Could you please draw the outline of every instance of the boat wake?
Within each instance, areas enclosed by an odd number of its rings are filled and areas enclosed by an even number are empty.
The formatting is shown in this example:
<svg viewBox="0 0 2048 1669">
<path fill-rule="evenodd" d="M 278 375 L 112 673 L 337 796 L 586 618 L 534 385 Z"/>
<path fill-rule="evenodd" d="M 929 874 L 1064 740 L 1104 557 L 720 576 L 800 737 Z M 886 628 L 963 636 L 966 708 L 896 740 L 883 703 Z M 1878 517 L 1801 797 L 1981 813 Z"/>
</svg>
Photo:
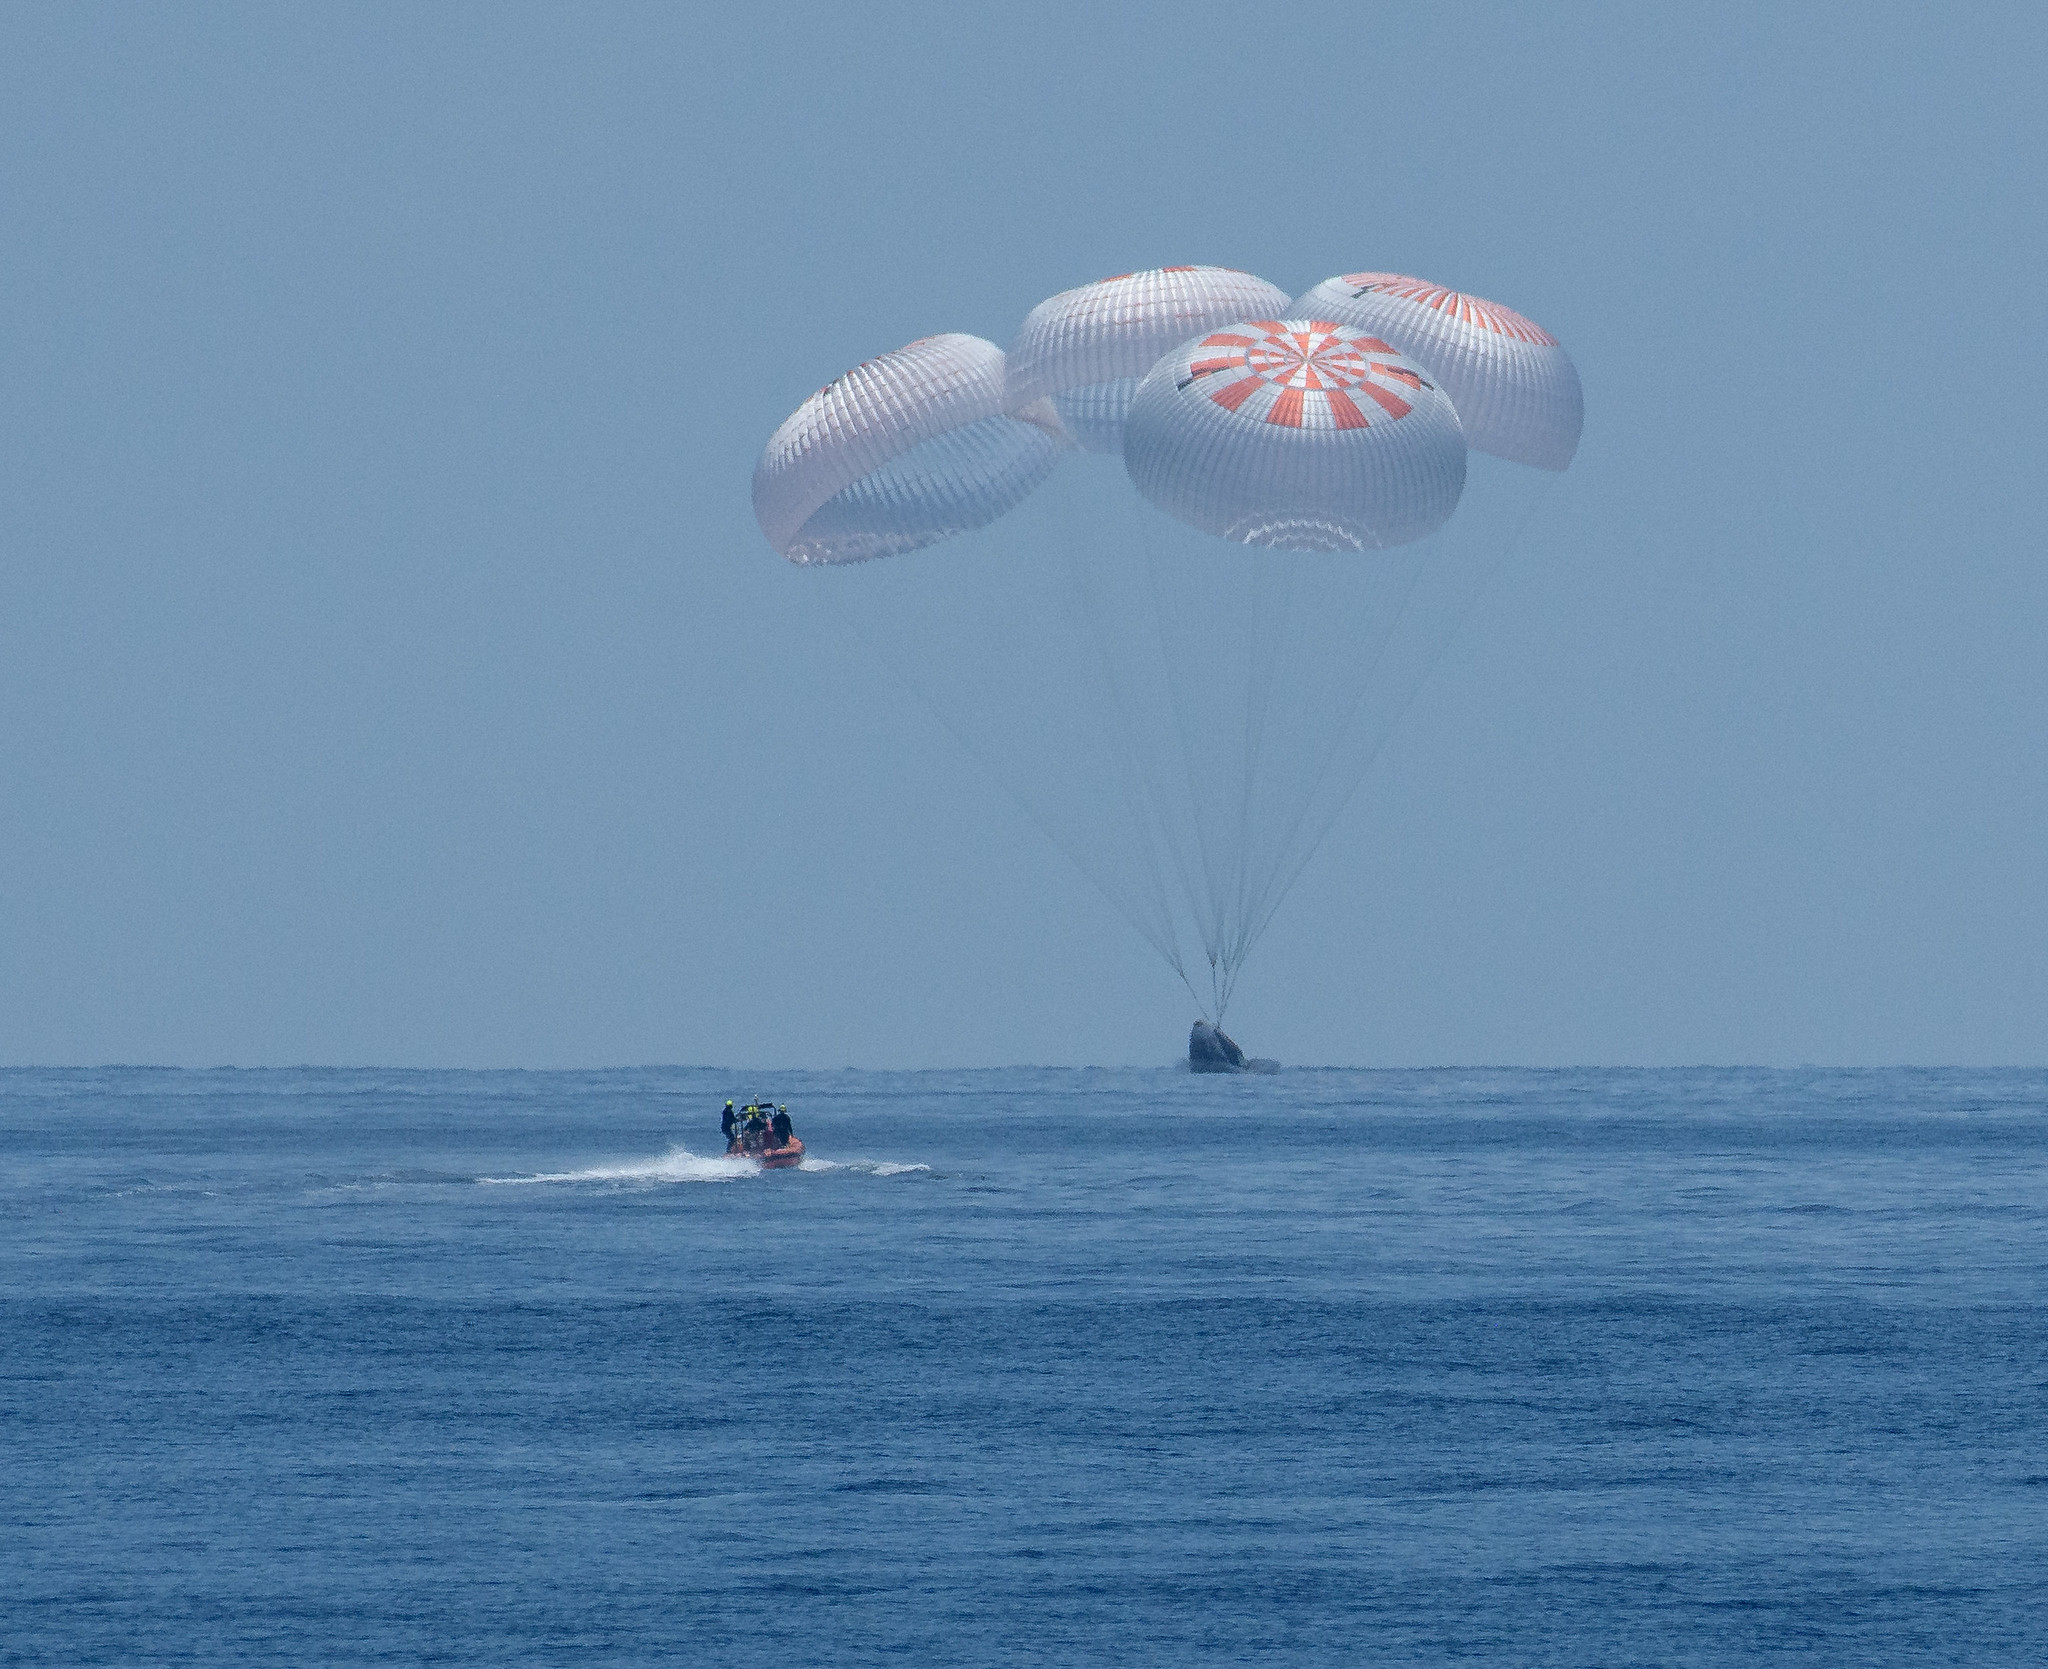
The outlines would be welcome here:
<svg viewBox="0 0 2048 1669">
<path fill-rule="evenodd" d="M 659 1158 L 555 1173 L 478 1177 L 476 1182 L 494 1186 L 591 1183 L 654 1185 L 666 1183 L 729 1182 L 766 1174 L 759 1160 L 749 1157 L 699 1156 L 678 1145 Z M 842 1172 L 883 1177 L 929 1172 L 929 1165 L 866 1160 L 838 1162 L 807 1156 L 794 1168 L 809 1173 Z"/>
<path fill-rule="evenodd" d="M 762 1174 L 763 1167 L 752 1157 L 699 1156 L 678 1145 L 657 1159 L 598 1166 L 576 1171 L 476 1178 L 479 1183 L 491 1185 L 519 1185 L 577 1183 L 640 1183 L 729 1182 Z"/>
</svg>

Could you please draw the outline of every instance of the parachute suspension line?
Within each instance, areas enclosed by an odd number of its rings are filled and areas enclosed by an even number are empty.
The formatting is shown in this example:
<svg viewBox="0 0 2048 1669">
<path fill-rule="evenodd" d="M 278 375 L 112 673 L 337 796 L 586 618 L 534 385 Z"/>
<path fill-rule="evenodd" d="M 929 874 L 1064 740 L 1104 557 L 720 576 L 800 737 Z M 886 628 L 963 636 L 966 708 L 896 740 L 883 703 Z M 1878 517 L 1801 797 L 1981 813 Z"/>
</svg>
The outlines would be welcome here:
<svg viewBox="0 0 2048 1669">
<path fill-rule="evenodd" d="M 1244 927 L 1258 876 L 1272 857 L 1258 837 L 1260 803 L 1268 794 L 1269 737 L 1276 680 L 1300 672 L 1291 646 L 1298 635 L 1291 568 L 1284 553 L 1244 548 L 1175 526 L 1134 504 L 1147 588 L 1165 678 L 1161 681 L 1186 782 L 1186 812 L 1177 825 L 1194 839 L 1196 858 L 1182 860 L 1187 904 L 1210 962 L 1214 1002 L 1225 1009 L 1248 946 Z"/>
<path fill-rule="evenodd" d="M 1068 525 L 1061 545 L 1065 560 L 1070 617 L 1083 627 L 1104 698 L 1097 708 L 1115 717 L 1114 738 L 1118 754 L 1117 785 L 1144 861 L 1143 877 L 1158 915 L 1164 958 L 1201 1005 L 1181 955 L 1160 849 L 1162 829 L 1170 827 L 1169 817 L 1154 791 L 1132 702 L 1118 673 L 1119 657 L 1113 654 L 1101 628 L 1105 611 L 1094 603 L 1099 582 L 1083 554 L 1083 542 L 1072 527 L 1070 503 Z"/>
<path fill-rule="evenodd" d="M 1393 705 L 1376 737 L 1356 762 L 1345 781 L 1327 806 L 1291 865 L 1273 888 L 1258 930 L 1262 933 L 1370 772 L 1389 739 L 1429 681 L 1450 643 L 1454 641 L 1556 488 L 1558 475 L 1548 474 L 1512 524 L 1506 538 L 1478 559 L 1476 582 L 1468 586 L 1457 604 L 1449 627 L 1425 652 L 1419 674 Z M 1403 615 L 1409 605 L 1404 597 Z"/>
<path fill-rule="evenodd" d="M 1256 904 L 1274 867 L 1286 856 L 1267 836 L 1303 786 L 1298 771 L 1273 776 L 1278 757 L 1318 728 L 1309 722 L 1321 702 L 1282 712 L 1275 699 L 1285 689 L 1301 706 L 1306 670 L 1315 660 L 1301 654 L 1307 616 L 1302 579 L 1307 559 L 1293 552 L 1236 546 L 1182 531 L 1178 552 L 1164 542 L 1162 520 L 1148 517 L 1144 524 L 1150 598 L 1171 678 L 1167 685 L 1183 761 L 1190 774 L 1188 821 L 1202 842 L 1204 889 L 1188 888 L 1188 904 L 1203 934 L 1218 1010 L 1226 1009 L 1257 932 Z M 1173 655 L 1168 639 L 1201 646 L 1199 657 Z M 1200 695 L 1211 699 L 1197 719 Z"/>
<path fill-rule="evenodd" d="M 866 583 L 855 596 L 883 609 L 879 630 L 872 618 L 856 638 L 968 753 L 1027 818 L 1075 867 L 1185 983 L 1187 976 L 1172 923 L 1172 912 L 1155 888 L 1153 919 L 1148 920 L 1079 845 L 1024 791 L 1011 773 L 999 767 L 988 738 L 979 737 L 970 729 L 964 712 L 942 699 L 906 669 L 915 662 L 887 638 L 888 629 L 900 630 L 913 622 L 918 628 L 957 631 L 966 623 L 956 608 L 937 617 L 917 618 L 901 598 L 892 598 L 872 583 L 874 576 L 863 574 Z M 820 593 L 821 605 L 836 600 L 841 606 L 826 609 L 833 626 L 842 630 L 849 622 L 846 601 Z M 929 610 L 930 574 L 917 579 L 905 578 L 912 598 L 924 600 Z M 938 607 L 948 609 L 948 601 L 941 597 Z M 826 569 L 834 577 L 847 571 Z"/>
<path fill-rule="evenodd" d="M 1258 859 L 1253 826 L 1253 810 L 1258 789 L 1265 723 L 1277 667 L 1287 653 L 1287 592 L 1285 579 L 1273 580 L 1274 566 L 1268 552 L 1246 550 L 1239 558 L 1246 565 L 1250 602 L 1246 637 L 1251 653 L 1245 671 L 1239 750 L 1234 873 L 1227 912 L 1220 926 L 1221 949 L 1220 960 L 1226 1000 L 1243 957 L 1243 920 L 1251 876 Z M 1288 565 L 1278 564 L 1284 576 Z"/>
<path fill-rule="evenodd" d="M 1335 557 L 1336 561 L 1354 560 L 1396 570 L 1387 579 L 1383 596 L 1376 569 L 1363 570 L 1376 600 L 1356 655 L 1362 674 L 1335 722 L 1325 727 L 1323 745 L 1316 750 L 1302 786 L 1278 836 L 1257 898 L 1248 911 L 1246 952 L 1266 930 L 1291 879 L 1282 887 L 1281 876 L 1298 874 L 1307 854 L 1297 853 L 1297 842 L 1316 807 L 1316 802 L 1368 704 L 1403 621 L 1408 617 L 1434 547 L 1425 543 L 1420 554 L 1369 552 L 1355 558 Z M 1322 832 L 1311 837 L 1310 850 L 1322 840 Z"/>
<path fill-rule="evenodd" d="M 1170 937 L 1163 937 L 1128 908 L 1067 839 L 1063 838 L 1016 789 L 996 770 L 974 738 L 959 726 L 943 704 L 932 697 L 891 661 L 890 669 L 901 683 L 990 775 L 1031 823 L 1062 852 L 1148 944 L 1186 981 L 1177 949 Z"/>
<path fill-rule="evenodd" d="M 1242 728 L 1235 804 L 1226 812 L 1233 824 L 1235 861 L 1230 899 L 1214 901 L 1213 973 L 1219 1007 L 1226 1007 L 1242 969 L 1273 916 L 1269 905 L 1275 879 L 1292 864 L 1292 844 L 1328 775 L 1415 584 L 1417 569 L 1412 562 L 1400 570 L 1398 604 L 1382 598 L 1358 638 L 1347 638 L 1336 655 L 1311 655 L 1306 649 L 1311 610 L 1325 630 L 1343 630 L 1349 617 L 1321 589 L 1307 586 L 1306 575 L 1358 576 L 1380 591 L 1377 572 L 1355 565 L 1393 561 L 1377 552 L 1361 556 L 1246 548 L 1218 554 L 1228 573 L 1242 582 L 1229 596 L 1239 675 L 1225 680 L 1237 699 L 1232 717 Z M 1324 719 L 1338 690 L 1318 687 L 1303 670 L 1311 665 L 1333 665 L 1360 680 L 1354 696 L 1333 702 L 1342 716 L 1334 732 Z M 1274 776 L 1276 745 L 1283 755 L 1314 736 L 1324 739 L 1296 768 Z M 1276 713 L 1275 697 L 1286 687 L 1293 704 Z"/>
<path fill-rule="evenodd" d="M 1107 622 L 1123 613 L 1094 605 L 1103 586 L 1129 588 L 1130 541 L 1113 538 L 1109 548 L 1086 552 L 1078 540 L 1071 549 L 1072 587 L 1079 604 L 1074 617 L 1084 625 L 1097 676 L 1110 694 L 1123 745 L 1122 786 L 1146 828 L 1147 881 L 1166 916 L 1177 923 L 1181 913 L 1171 900 L 1187 893 L 1186 856 L 1175 833 L 1180 824 L 1170 791 L 1157 777 L 1158 742 L 1145 731 L 1146 704 L 1139 692 L 1157 686 L 1140 664 L 1146 651 L 1143 642 L 1111 642 Z M 1206 1014 L 1207 1006 L 1184 963 L 1179 972 L 1198 1008 Z"/>
<path fill-rule="evenodd" d="M 1292 665 L 1295 651 L 1292 612 L 1294 567 L 1284 554 L 1261 550 L 1232 553 L 1249 595 L 1242 610 L 1244 657 L 1236 803 L 1233 808 L 1235 861 L 1227 907 L 1219 921 L 1219 1007 L 1226 1006 L 1249 947 L 1246 941 L 1247 912 L 1255 879 L 1267 856 L 1261 849 L 1254 817 L 1264 785 L 1265 746 L 1275 681 L 1280 668 Z"/>
<path fill-rule="evenodd" d="M 1215 925 L 1219 895 L 1214 847 L 1201 788 L 1204 774 L 1199 767 L 1196 744 L 1189 727 L 1193 702 L 1167 628 L 1163 588 L 1159 582 L 1157 525 L 1135 504 L 1128 512 L 1138 518 L 1139 548 L 1144 559 L 1146 586 L 1184 780 L 1189 818 L 1169 820 L 1169 829 L 1177 823 L 1191 824 L 1203 886 L 1198 889 L 1184 848 L 1175 841 L 1186 899 L 1210 966 L 1212 986 L 1220 1003 L 1221 987 L 1217 982 L 1219 946 Z M 1204 896 L 1210 901 L 1208 910 L 1202 908 Z"/>
<path fill-rule="evenodd" d="M 1186 902 L 1211 967 L 1212 1003 L 1226 1011 L 1242 967 L 1270 922 L 1275 880 L 1293 866 L 1293 842 L 1312 812 L 1387 641 L 1404 612 L 1419 571 L 1412 557 L 1387 577 L 1361 566 L 1401 560 L 1376 553 L 1359 557 L 1235 547 L 1197 535 L 1191 549 L 1175 551 L 1162 536 L 1163 523 L 1135 507 L 1148 591 L 1174 734 L 1168 752 L 1178 754 L 1186 780 L 1186 815 L 1174 819 L 1169 794 L 1150 778 L 1149 789 L 1165 829 L 1181 833 L 1162 842 L 1176 858 Z M 1304 653 L 1311 616 L 1324 631 L 1348 631 L 1349 615 L 1306 581 L 1309 575 L 1371 580 L 1375 605 L 1336 656 Z M 1328 700 L 1308 672 L 1319 665 L 1361 685 L 1349 699 Z M 1276 778 L 1276 745 L 1291 759 L 1307 745 L 1306 771 L 1290 767 Z M 1176 642 L 1199 647 L 1199 653 L 1174 654 Z M 1327 719 L 1333 707 L 1341 718 L 1333 733 Z M 1201 709 L 1202 693 L 1215 711 Z"/>
<path fill-rule="evenodd" d="M 1241 813 L 1245 856 L 1230 955 L 1230 978 L 1233 985 L 1260 932 L 1255 905 L 1263 888 L 1256 883 L 1285 857 L 1284 846 L 1268 849 L 1257 843 L 1256 815 L 1264 806 L 1281 802 L 1283 784 L 1267 782 L 1271 754 L 1267 733 L 1277 678 L 1307 663 L 1303 640 L 1306 627 L 1302 581 L 1310 557 L 1290 551 L 1261 551 L 1247 554 L 1255 564 L 1260 601 L 1271 599 L 1274 606 L 1264 612 L 1254 649 L 1256 676 L 1248 690 L 1246 778 Z M 1282 724 L 1292 720 L 1296 734 L 1306 725 L 1305 713 L 1282 715 Z M 1298 792 L 1313 794 L 1320 769 Z"/>
<path fill-rule="evenodd" d="M 1188 887 L 1188 900 L 1210 968 L 1212 986 L 1220 996 L 1218 977 L 1226 854 L 1219 849 L 1212 804 L 1203 784 L 1213 782 L 1213 771 L 1205 767 L 1215 745 L 1196 728 L 1200 711 L 1184 657 L 1173 653 L 1173 643 L 1199 637 L 1189 630 L 1169 628 L 1168 611 L 1177 600 L 1184 609 L 1190 597 L 1206 600 L 1203 586 L 1187 586 L 1177 592 L 1160 583 L 1159 541 L 1163 525 L 1133 505 L 1147 532 L 1144 548 L 1147 590 L 1167 678 L 1166 685 L 1186 788 L 1189 826 L 1194 837 L 1202 882 L 1200 890 Z"/>
</svg>

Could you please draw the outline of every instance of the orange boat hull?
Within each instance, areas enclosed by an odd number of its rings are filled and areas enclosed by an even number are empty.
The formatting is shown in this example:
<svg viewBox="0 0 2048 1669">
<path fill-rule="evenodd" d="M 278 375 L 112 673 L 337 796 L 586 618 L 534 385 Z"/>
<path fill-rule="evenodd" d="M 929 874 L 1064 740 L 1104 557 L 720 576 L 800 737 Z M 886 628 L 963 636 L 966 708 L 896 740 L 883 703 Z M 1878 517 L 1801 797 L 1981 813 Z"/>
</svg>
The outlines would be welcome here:
<svg viewBox="0 0 2048 1669">
<path fill-rule="evenodd" d="M 758 1159 L 763 1168 L 791 1168 L 800 1164 L 805 1155 L 805 1147 L 801 1138 L 793 1137 L 787 1146 L 769 1147 L 755 1153 L 749 1153 L 737 1142 L 729 1144 L 727 1157 L 752 1157 Z"/>
</svg>

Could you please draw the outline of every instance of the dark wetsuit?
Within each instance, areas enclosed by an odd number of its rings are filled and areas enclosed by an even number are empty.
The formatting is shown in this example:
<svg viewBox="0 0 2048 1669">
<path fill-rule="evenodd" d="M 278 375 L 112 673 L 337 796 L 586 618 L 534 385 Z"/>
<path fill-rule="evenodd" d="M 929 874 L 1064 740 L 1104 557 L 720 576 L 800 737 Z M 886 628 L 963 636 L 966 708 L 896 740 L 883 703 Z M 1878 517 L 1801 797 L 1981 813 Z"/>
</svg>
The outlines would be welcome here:
<svg viewBox="0 0 2048 1669">
<path fill-rule="evenodd" d="M 791 1138 L 792 1122 L 787 1112 L 778 1112 L 772 1120 L 773 1144 L 778 1147 L 788 1146 Z"/>
</svg>

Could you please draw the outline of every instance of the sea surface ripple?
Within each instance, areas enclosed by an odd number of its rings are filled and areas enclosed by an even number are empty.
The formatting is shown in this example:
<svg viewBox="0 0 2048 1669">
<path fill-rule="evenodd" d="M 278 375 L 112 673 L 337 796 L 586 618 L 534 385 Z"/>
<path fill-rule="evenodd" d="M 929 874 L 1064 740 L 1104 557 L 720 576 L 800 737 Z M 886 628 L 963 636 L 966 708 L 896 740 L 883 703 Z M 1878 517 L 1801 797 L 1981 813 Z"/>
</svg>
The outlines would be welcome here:
<svg viewBox="0 0 2048 1669">
<path fill-rule="evenodd" d="M 1332 1664 L 2044 1664 L 2048 1634 L 2048 1071 L 1308 1071 L 1212 1080 L 1164 1070 L 881 1073 L 199 1071 L 0 1071 L 0 1663 Z M 755 1092 L 788 1103 L 813 1161 L 775 1174 L 718 1156 L 717 1108 Z"/>
</svg>

